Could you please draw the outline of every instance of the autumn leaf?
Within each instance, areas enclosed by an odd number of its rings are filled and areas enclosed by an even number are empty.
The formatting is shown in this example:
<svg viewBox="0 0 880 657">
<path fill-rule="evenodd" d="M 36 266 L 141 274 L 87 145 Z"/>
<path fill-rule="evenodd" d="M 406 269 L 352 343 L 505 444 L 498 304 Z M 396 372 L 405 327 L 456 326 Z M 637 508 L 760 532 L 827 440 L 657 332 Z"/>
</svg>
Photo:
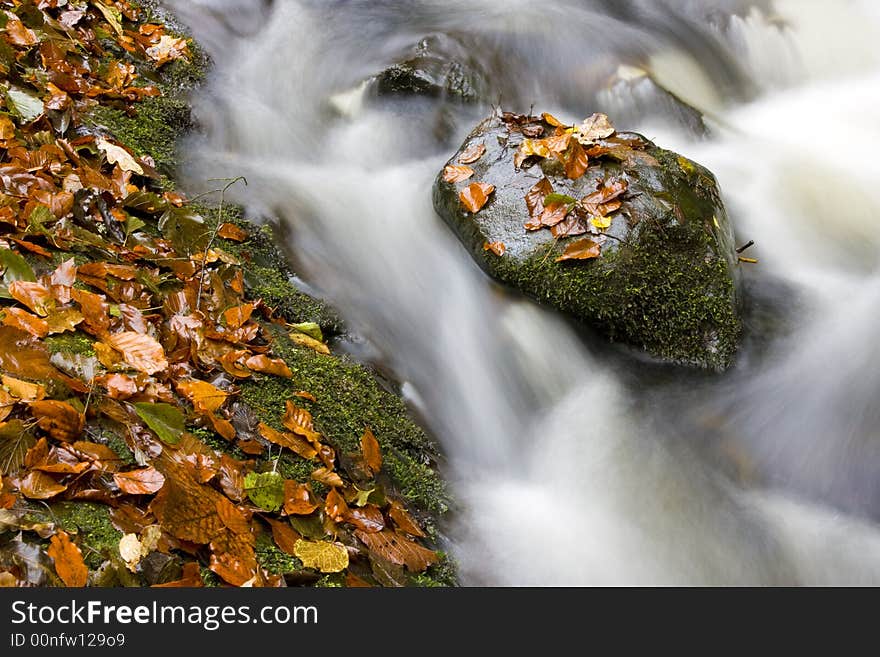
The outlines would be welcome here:
<svg viewBox="0 0 880 657">
<path fill-rule="evenodd" d="M 107 140 L 102 137 L 98 137 L 95 142 L 97 148 L 103 152 L 109 164 L 116 164 L 124 171 L 128 171 L 140 175 L 144 175 L 144 170 L 140 163 L 124 148 Z"/>
<path fill-rule="evenodd" d="M 463 165 L 447 165 L 444 170 L 443 175 L 443 180 L 448 183 L 458 183 L 468 179 L 476 173 L 471 167 Z"/>
<path fill-rule="evenodd" d="M 550 227 L 554 226 L 564 220 L 568 214 L 573 208 L 576 202 L 574 198 L 559 194 L 550 194 L 544 200 L 544 208 L 540 218 L 542 226 Z"/>
<path fill-rule="evenodd" d="M 44 385 L 31 383 L 5 375 L 1 375 L 0 381 L 13 397 L 25 402 L 31 402 L 43 399 L 46 395 L 46 389 Z"/>
<path fill-rule="evenodd" d="M 248 238 L 248 234 L 245 230 L 234 224 L 230 223 L 224 223 L 220 225 L 217 235 L 221 238 L 236 242 L 245 242 Z"/>
<path fill-rule="evenodd" d="M 149 336 L 129 331 L 109 335 L 104 338 L 104 342 L 115 350 L 120 353 L 125 362 L 133 368 L 146 374 L 155 374 L 169 368 L 163 347 L 155 339 Z"/>
<path fill-rule="evenodd" d="M 343 517 L 346 522 L 358 529 L 369 533 L 373 533 L 381 531 L 385 528 L 385 522 L 381 511 L 376 505 L 367 505 L 361 508 L 349 508 L 345 510 Z"/>
<path fill-rule="evenodd" d="M 270 518 L 265 518 L 270 526 L 274 541 L 282 551 L 292 556 L 296 556 L 296 543 L 303 537 L 292 528 L 288 521 L 281 521 Z"/>
<path fill-rule="evenodd" d="M 349 509 L 344 499 L 339 493 L 336 488 L 332 488 L 328 493 L 325 499 L 325 513 L 336 522 L 343 522 Z"/>
<path fill-rule="evenodd" d="M 37 420 L 37 425 L 51 437 L 62 442 L 68 442 L 76 440 L 84 430 L 85 416 L 67 403 L 54 400 L 44 400 L 30 402 L 30 411 Z"/>
<path fill-rule="evenodd" d="M 547 123 L 553 127 L 567 127 L 564 123 L 557 118 L 551 114 L 544 112 L 546 113 L 542 113 L 542 119 Z"/>
<path fill-rule="evenodd" d="M 378 441 L 375 437 L 371 429 L 367 426 L 361 438 L 361 447 L 365 462 L 370 471 L 374 476 L 380 472 L 382 465 L 382 460 L 381 449 Z"/>
<path fill-rule="evenodd" d="M 502 242 L 498 241 L 493 243 L 485 242 L 482 249 L 485 251 L 492 251 L 495 255 L 500 257 L 503 256 L 506 251 L 506 245 Z"/>
<path fill-rule="evenodd" d="M 344 571 L 349 565 L 348 552 L 344 545 L 335 542 L 321 541 L 317 542 L 301 539 L 295 543 L 294 553 L 303 563 L 305 567 L 315 569 L 323 573 L 334 573 Z"/>
<path fill-rule="evenodd" d="M 416 537 L 424 538 L 425 534 L 416 521 L 409 514 L 400 502 L 393 500 L 390 505 L 388 513 L 391 519 L 399 530 Z"/>
<path fill-rule="evenodd" d="M 51 538 L 47 553 L 54 563 L 57 574 L 66 586 L 74 588 L 85 587 L 88 581 L 88 569 L 84 562 L 82 554 L 79 548 L 71 542 L 69 535 L 65 531 L 60 531 Z"/>
<path fill-rule="evenodd" d="M 21 280 L 16 280 L 9 283 L 8 289 L 11 296 L 24 305 L 37 315 L 44 317 L 48 315 L 54 306 L 54 300 L 50 290 L 44 285 L 40 283 Z"/>
<path fill-rule="evenodd" d="M 319 505 L 315 502 L 311 489 L 308 484 L 301 484 L 292 480 L 286 480 L 284 483 L 284 501 L 283 510 L 286 515 L 308 515 L 315 511 Z"/>
<path fill-rule="evenodd" d="M 33 470 L 27 474 L 21 482 L 20 487 L 21 492 L 26 498 L 42 500 L 49 499 L 63 492 L 67 489 L 66 485 L 59 483 L 51 476 L 41 471 Z"/>
<path fill-rule="evenodd" d="M 210 543 L 211 554 L 209 566 L 210 570 L 219 576 L 225 581 L 235 586 L 241 586 L 255 577 L 259 568 L 251 537 L 227 531 L 223 531 L 214 537 Z"/>
<path fill-rule="evenodd" d="M 272 359 L 262 354 L 248 357 L 245 362 L 246 366 L 251 370 L 266 374 L 287 378 L 292 377 L 292 373 L 283 359 Z"/>
<path fill-rule="evenodd" d="M 222 314 L 228 328 L 233 329 L 237 329 L 249 321 L 256 307 L 254 303 L 249 303 L 237 306 L 227 310 Z"/>
<path fill-rule="evenodd" d="M 561 262 L 571 260 L 585 260 L 597 258 L 601 255 L 601 244 L 589 238 L 585 238 L 571 243 L 566 248 L 561 256 L 555 262 Z"/>
<path fill-rule="evenodd" d="M 335 487 L 333 486 L 340 487 L 344 486 L 344 482 L 338 474 L 325 467 L 322 467 L 315 470 L 311 473 L 311 477 L 315 480 L 328 486 Z"/>
<path fill-rule="evenodd" d="M 590 145 L 599 139 L 603 139 L 609 137 L 615 133 L 615 129 L 607 115 L 599 113 L 595 113 L 583 121 L 581 125 L 576 128 L 575 137 L 582 145 Z"/>
<path fill-rule="evenodd" d="M 473 163 L 479 160 L 486 152 L 486 147 L 484 143 L 480 142 L 471 145 L 467 148 L 459 155 L 458 160 L 459 163 L 465 165 Z"/>
<path fill-rule="evenodd" d="M 114 474 L 114 481 L 121 491 L 127 494 L 136 495 L 147 495 L 156 493 L 163 487 L 166 478 L 152 466 L 143 469 Z"/>
<path fill-rule="evenodd" d="M 186 588 L 203 587 L 204 585 L 201 575 L 201 570 L 198 562 L 186 562 L 183 567 L 181 579 L 161 584 L 154 584 L 152 588 Z"/>
<path fill-rule="evenodd" d="M 8 307 L 4 309 L 3 324 L 9 326 L 22 330 L 38 338 L 44 338 L 49 334 L 50 328 L 47 321 L 20 308 L 14 307 Z"/>
<path fill-rule="evenodd" d="M 201 544 L 207 544 L 221 532 L 225 530 L 225 526 L 216 509 L 217 499 L 222 495 L 212 488 L 198 483 L 193 476 L 187 475 L 181 466 L 175 466 L 163 473 L 167 480 L 150 504 L 149 508 L 161 524 L 164 529 L 177 538 Z"/>
<path fill-rule="evenodd" d="M 291 431 L 304 437 L 315 446 L 321 443 L 321 435 L 315 430 L 313 417 L 309 411 L 297 406 L 293 401 L 288 399 L 285 403 L 285 413 L 282 419 L 283 426 Z"/>
<path fill-rule="evenodd" d="M 280 432 L 269 426 L 261 422 L 258 427 L 261 436 L 270 442 L 287 448 L 306 459 L 312 459 L 316 457 L 318 452 L 310 443 L 296 435 L 291 433 Z"/>
<path fill-rule="evenodd" d="M 385 530 L 377 533 L 371 533 L 356 529 L 355 534 L 360 541 L 380 557 L 397 565 L 405 565 L 411 572 L 422 572 L 439 560 L 436 553 L 423 547 L 401 535 L 389 530 Z"/>
<path fill-rule="evenodd" d="M 289 335 L 290 340 L 296 344 L 307 347 L 319 353 L 327 355 L 331 353 L 329 348 L 327 345 L 311 336 L 298 331 L 292 331 Z"/>
<path fill-rule="evenodd" d="M 177 382 L 176 387 L 177 391 L 187 399 L 192 404 L 195 411 L 200 414 L 205 413 L 213 413 L 222 407 L 229 395 L 230 394 L 219 389 L 208 382 L 195 379 L 189 379 Z"/>
<path fill-rule="evenodd" d="M 608 228 L 612 225 L 612 218 L 605 216 L 595 216 L 590 218 L 590 222 L 593 226 L 600 230 L 604 230 Z"/>
<path fill-rule="evenodd" d="M 589 166 L 589 158 L 580 143 L 576 140 L 572 140 L 568 150 L 565 153 L 562 159 L 567 177 L 572 180 L 577 180 L 585 174 Z"/>
<path fill-rule="evenodd" d="M 461 202 L 471 213 L 475 214 L 482 209 L 495 189 L 494 185 L 480 182 L 476 182 L 471 184 L 460 192 L 459 197 Z"/>
<path fill-rule="evenodd" d="M 50 335 L 73 331 L 78 325 L 84 321 L 84 317 L 80 311 L 73 307 L 67 308 L 56 309 L 49 313 L 45 321 Z"/>
</svg>

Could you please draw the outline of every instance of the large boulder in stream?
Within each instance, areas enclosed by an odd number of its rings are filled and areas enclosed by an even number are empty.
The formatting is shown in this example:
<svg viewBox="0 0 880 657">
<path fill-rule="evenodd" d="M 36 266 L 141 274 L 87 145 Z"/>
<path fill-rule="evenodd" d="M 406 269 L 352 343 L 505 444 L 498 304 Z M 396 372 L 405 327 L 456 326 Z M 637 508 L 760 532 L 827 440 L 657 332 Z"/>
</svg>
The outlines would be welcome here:
<svg viewBox="0 0 880 657">
<path fill-rule="evenodd" d="M 483 269 L 493 278 L 596 328 L 614 341 L 625 342 L 665 361 L 717 369 L 728 367 L 734 355 L 741 329 L 735 281 L 737 260 L 731 228 L 712 172 L 686 158 L 661 148 L 637 134 L 616 132 L 605 115 L 594 115 L 580 126 L 565 126 L 549 114 L 539 118 L 499 112 L 482 122 L 468 137 L 436 181 L 433 194 L 435 207 Z"/>
</svg>

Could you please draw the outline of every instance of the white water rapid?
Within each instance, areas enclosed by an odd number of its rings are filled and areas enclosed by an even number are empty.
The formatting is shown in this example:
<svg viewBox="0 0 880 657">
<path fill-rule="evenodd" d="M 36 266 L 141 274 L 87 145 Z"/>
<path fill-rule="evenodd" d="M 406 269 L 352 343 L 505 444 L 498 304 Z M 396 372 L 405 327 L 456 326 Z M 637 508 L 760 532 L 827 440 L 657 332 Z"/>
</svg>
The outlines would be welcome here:
<svg viewBox="0 0 880 657">
<path fill-rule="evenodd" d="M 458 505 L 444 533 L 465 585 L 708 584 L 880 584 L 880 360 L 880 343 L 874 340 L 880 315 L 880 62 L 880 13 L 874 0 L 793 0 L 753 3 L 725 0 L 166 0 L 213 56 L 216 67 L 195 101 L 202 132 L 185 145 L 191 189 L 205 189 L 209 178 L 245 175 L 251 185 L 237 188 L 235 201 L 285 223 L 302 277 L 340 311 L 364 342 L 359 353 L 391 368 L 448 459 L 445 474 Z M 506 109 L 550 111 L 573 120 L 599 110 L 628 117 L 620 127 L 635 130 L 706 165 L 717 174 L 740 241 L 756 240 L 742 279 L 747 332 L 736 368 L 719 375 L 661 370 L 619 354 L 544 308 L 497 288 L 479 270 L 430 206 L 432 178 L 489 106 L 468 109 L 431 100 L 377 103 L 352 90 L 425 34 L 458 34 L 491 81 L 493 95 Z M 706 113 L 712 136 L 697 139 L 669 104 L 639 101 L 638 84 L 606 88 L 619 65 L 651 71 L 654 79 Z"/>
</svg>

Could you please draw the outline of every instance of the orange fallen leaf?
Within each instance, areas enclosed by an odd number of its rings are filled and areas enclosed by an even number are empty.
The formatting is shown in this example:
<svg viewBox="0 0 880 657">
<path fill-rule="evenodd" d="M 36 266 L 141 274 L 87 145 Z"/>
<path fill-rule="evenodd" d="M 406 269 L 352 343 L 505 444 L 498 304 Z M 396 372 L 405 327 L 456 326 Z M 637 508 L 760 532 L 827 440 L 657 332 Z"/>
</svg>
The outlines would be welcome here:
<svg viewBox="0 0 880 657">
<path fill-rule="evenodd" d="M 589 238 L 584 238 L 568 245 L 561 256 L 555 262 L 561 262 L 569 260 L 585 260 L 597 258 L 601 255 L 601 244 Z"/>
<path fill-rule="evenodd" d="M 380 472 L 382 465 L 382 460 L 381 449 L 378 441 L 370 428 L 366 427 L 361 439 L 361 446 L 364 460 L 370 471 L 374 476 Z"/>
<path fill-rule="evenodd" d="M 503 256 L 506 251 L 506 245 L 502 242 L 498 241 L 493 243 L 485 242 L 482 249 L 485 251 L 490 251 L 499 257 Z"/>
<path fill-rule="evenodd" d="M 296 556 L 295 549 L 296 542 L 303 537 L 293 529 L 287 521 L 280 521 L 269 518 L 265 518 L 271 527 L 273 538 L 280 549 L 291 556 Z"/>
<path fill-rule="evenodd" d="M 5 375 L 1 375 L 0 381 L 13 397 L 25 402 L 30 402 L 40 400 L 44 398 L 46 394 L 45 386 L 28 382 Z"/>
<path fill-rule="evenodd" d="M 194 409 L 198 414 L 207 413 L 213 413 L 222 407 L 230 393 L 224 391 L 205 381 L 194 379 L 188 379 L 177 382 L 176 388 L 179 393 L 192 403 Z"/>
<path fill-rule="evenodd" d="M 84 562 L 81 551 L 70 539 L 69 535 L 63 531 L 58 531 L 51 539 L 47 552 L 48 556 L 54 561 L 56 572 L 66 586 L 77 588 L 85 587 L 88 581 L 88 569 Z"/>
<path fill-rule="evenodd" d="M 416 521 L 409 514 L 400 502 L 393 500 L 390 505 L 390 509 L 388 513 L 391 519 L 397 527 L 397 528 L 406 533 L 417 537 L 424 538 L 425 534 Z"/>
<path fill-rule="evenodd" d="M 85 416 L 68 403 L 54 400 L 43 400 L 30 402 L 30 411 L 37 420 L 37 425 L 51 437 L 61 442 L 71 442 L 76 440 L 82 433 L 85 423 Z"/>
<path fill-rule="evenodd" d="M 23 330 L 38 338 L 43 338 L 47 336 L 50 330 L 48 322 L 42 318 L 16 307 L 7 307 L 3 309 L 3 324 Z"/>
<path fill-rule="evenodd" d="M 349 509 L 343 497 L 339 493 L 336 488 L 332 488 L 328 493 L 325 499 L 325 504 L 324 508 L 327 515 L 336 522 L 343 522 Z"/>
<path fill-rule="evenodd" d="M 158 584 L 151 586 L 154 588 L 188 588 L 203 587 L 204 585 L 201 575 L 201 569 L 198 562 L 187 562 L 183 567 L 180 579 L 162 584 Z"/>
<path fill-rule="evenodd" d="M 245 242 L 248 238 L 248 233 L 243 229 L 231 223 L 224 223 L 219 227 L 218 236 L 224 239 L 237 242 Z"/>
<path fill-rule="evenodd" d="M 261 354 L 249 358 L 244 362 L 248 368 L 254 371 L 286 378 L 292 377 L 292 373 L 286 363 L 281 359 L 273 359 Z"/>
<path fill-rule="evenodd" d="M 124 361 L 133 368 L 146 374 L 155 374 L 168 369 L 168 363 L 162 346 L 152 337 L 134 332 L 127 331 L 106 336 L 103 341 L 115 350 L 120 353 Z"/>
<path fill-rule="evenodd" d="M 471 167 L 464 165 L 452 165 L 452 164 L 445 167 L 443 175 L 443 180 L 448 183 L 458 183 L 468 179 L 476 173 Z"/>
<path fill-rule="evenodd" d="M 313 459 L 318 453 L 316 449 L 305 440 L 291 433 L 286 433 L 278 431 L 261 422 L 258 427 L 261 435 L 268 441 L 289 449 L 306 459 Z"/>
<path fill-rule="evenodd" d="M 486 150 L 485 144 L 483 142 L 471 145 L 461 153 L 458 159 L 458 162 L 465 165 L 473 163 L 480 159 L 485 154 Z"/>
<path fill-rule="evenodd" d="M 480 182 L 476 182 L 471 184 L 460 192 L 459 197 L 462 203 L 471 213 L 475 214 L 482 209 L 495 189 L 494 185 Z"/>
<path fill-rule="evenodd" d="M 338 474 L 325 467 L 321 467 L 312 472 L 311 477 L 315 480 L 328 486 L 335 487 L 340 487 L 344 486 L 344 482 Z"/>
<path fill-rule="evenodd" d="M 20 490 L 23 495 L 30 499 L 49 499 L 63 492 L 67 489 L 66 485 L 58 483 L 53 477 L 41 471 L 33 470 L 27 474 L 21 482 L 20 486 Z"/>
<path fill-rule="evenodd" d="M 223 313 L 223 317 L 226 323 L 227 327 L 233 330 L 237 329 L 249 321 L 256 307 L 254 303 L 248 303 L 228 309 Z"/>
<path fill-rule="evenodd" d="M 356 529 L 355 534 L 359 540 L 371 550 L 384 559 L 398 565 L 405 565 L 411 572 L 422 572 L 431 565 L 437 562 L 439 558 L 436 553 L 423 547 L 403 536 L 389 530 L 385 530 L 377 533 L 371 533 Z"/>
<path fill-rule="evenodd" d="M 134 495 L 147 495 L 156 493 L 161 489 L 165 481 L 165 477 L 153 467 L 151 466 L 143 469 L 114 474 L 114 480 L 116 484 L 124 493 Z"/>
<path fill-rule="evenodd" d="M 298 406 L 291 400 L 286 400 L 285 405 L 285 414 L 282 419 L 282 423 L 284 427 L 295 433 L 303 436 L 314 445 L 320 444 L 321 440 L 320 434 L 315 430 L 313 417 L 309 411 Z"/>
<path fill-rule="evenodd" d="M 577 140 L 572 140 L 568 149 L 565 153 L 562 159 L 567 177 L 572 180 L 577 180 L 585 174 L 589 166 L 589 159 L 585 151 L 581 145 Z"/>
<path fill-rule="evenodd" d="M 13 298 L 24 305 L 36 314 L 42 317 L 47 316 L 54 306 L 54 299 L 49 288 L 40 283 L 21 280 L 11 281 L 8 287 L 9 293 Z"/>
<path fill-rule="evenodd" d="M 286 515 L 309 515 L 317 509 L 319 505 L 314 499 L 310 486 L 307 484 L 301 484 L 292 480 L 285 480 L 284 485 L 284 504 L 283 508 Z"/>
</svg>

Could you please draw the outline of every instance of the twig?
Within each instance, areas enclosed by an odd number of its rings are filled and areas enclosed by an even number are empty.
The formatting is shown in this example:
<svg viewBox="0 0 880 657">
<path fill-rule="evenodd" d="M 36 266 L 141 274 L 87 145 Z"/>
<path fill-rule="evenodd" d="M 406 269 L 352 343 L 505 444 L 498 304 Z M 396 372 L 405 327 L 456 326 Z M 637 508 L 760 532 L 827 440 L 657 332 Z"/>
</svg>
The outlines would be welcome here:
<svg viewBox="0 0 880 657">
<path fill-rule="evenodd" d="M 744 252 L 748 249 L 755 245 L 755 241 L 754 240 L 750 240 L 749 242 L 742 246 L 736 249 L 736 254 L 740 254 Z"/>
<path fill-rule="evenodd" d="M 197 296 L 196 311 L 200 310 L 200 306 L 207 272 L 207 259 L 210 251 L 218 235 L 222 220 L 226 191 L 239 181 L 243 181 L 246 187 L 248 184 L 246 179 L 243 175 L 233 178 L 212 179 L 209 181 L 227 181 L 227 184 L 221 189 L 215 190 L 210 193 L 220 192 L 220 201 L 218 207 L 218 216 L 217 221 L 211 236 L 204 250 L 202 261 L 202 268 L 200 273 L 198 294 Z"/>
</svg>

